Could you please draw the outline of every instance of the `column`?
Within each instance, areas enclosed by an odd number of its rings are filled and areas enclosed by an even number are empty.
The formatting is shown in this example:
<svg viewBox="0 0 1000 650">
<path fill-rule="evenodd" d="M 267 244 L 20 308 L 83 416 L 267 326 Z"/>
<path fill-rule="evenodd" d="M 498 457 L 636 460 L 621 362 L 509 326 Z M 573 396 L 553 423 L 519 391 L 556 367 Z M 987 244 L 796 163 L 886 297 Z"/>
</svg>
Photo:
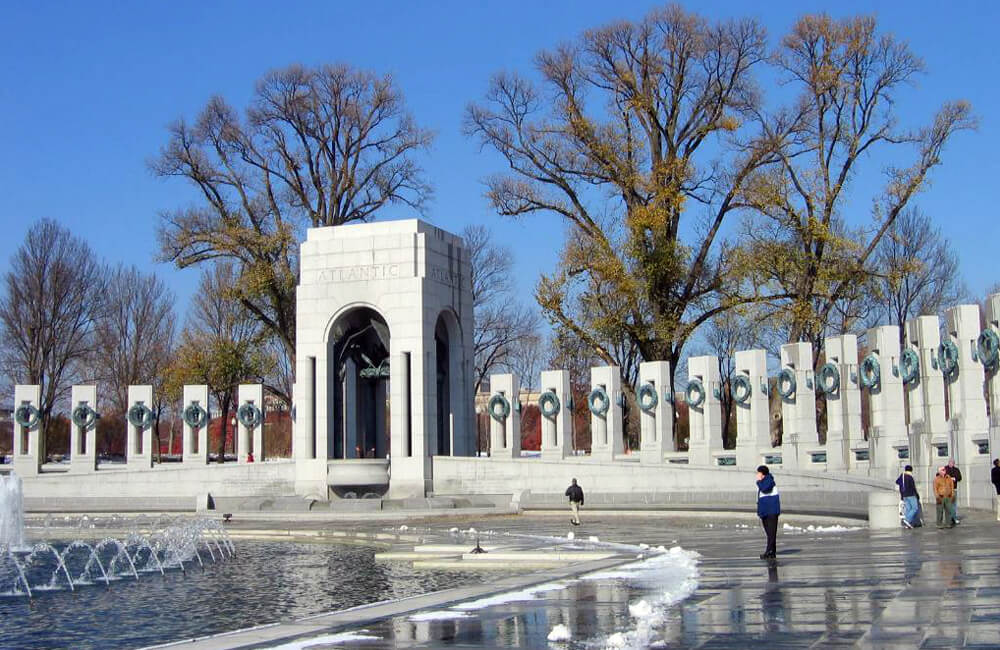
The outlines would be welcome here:
<svg viewBox="0 0 1000 650">
<path fill-rule="evenodd" d="M 386 416 L 384 406 L 386 402 L 386 394 L 389 382 L 380 380 L 376 383 L 374 401 L 376 409 L 375 414 L 375 429 L 377 433 L 375 443 L 375 457 L 380 458 L 384 458 L 388 452 L 386 436 Z"/>
<path fill-rule="evenodd" d="M 570 455 L 572 448 L 572 421 L 573 415 L 569 408 L 572 397 L 568 370 L 548 370 L 541 373 L 540 389 L 542 396 L 539 406 L 541 412 L 541 454 L 543 459 L 560 460 Z M 545 411 L 554 409 L 551 399 L 543 399 L 547 392 L 553 394 L 558 401 L 558 408 L 554 415 L 546 415 Z"/>
<path fill-rule="evenodd" d="M 410 456 L 412 428 L 410 402 L 410 352 L 401 352 L 396 355 L 391 363 L 390 386 L 390 460 L 399 459 Z"/>
<path fill-rule="evenodd" d="M 1000 293 L 994 293 L 989 296 L 986 303 L 986 325 L 978 343 L 980 360 L 984 365 L 987 379 L 987 391 L 991 408 L 990 419 L 990 442 L 991 460 L 1000 456 L 1000 359 L 983 359 L 985 339 L 990 338 L 987 332 L 993 332 L 1000 340 Z"/>
<path fill-rule="evenodd" d="M 344 363 L 344 376 L 342 382 L 342 402 L 341 406 L 343 415 L 343 431 L 337 434 L 343 436 L 343 459 L 360 457 L 357 450 L 358 440 L 358 417 L 357 413 L 358 403 L 357 387 L 358 383 L 358 374 L 357 366 L 353 359 L 347 358 Z"/>
<path fill-rule="evenodd" d="M 74 473 L 89 473 L 97 470 L 96 436 L 96 426 L 99 417 L 96 410 L 96 385 L 74 385 L 71 389 L 70 448 L 70 471 Z"/>
<path fill-rule="evenodd" d="M 615 461 L 615 457 L 624 453 L 623 436 L 622 400 L 620 368 L 613 366 L 591 368 L 591 391 L 588 396 L 587 405 L 591 412 L 591 458 L 607 462 Z"/>
<path fill-rule="evenodd" d="M 811 344 L 802 342 L 781 345 L 781 369 L 775 389 L 781 396 L 783 433 L 782 442 L 782 466 L 787 469 L 815 467 L 812 454 L 820 451 L 815 413 L 815 396 L 813 386 L 813 358 Z"/>
<path fill-rule="evenodd" d="M 870 451 L 863 427 L 861 413 L 862 409 L 861 394 L 858 378 L 858 348 L 856 335 L 844 334 L 840 336 L 842 344 L 841 373 L 841 405 L 848 450 L 848 471 L 867 473 L 870 465 Z"/>
<path fill-rule="evenodd" d="M 13 456 L 13 471 L 22 477 L 38 475 L 46 458 L 46 451 L 41 429 L 41 402 L 39 385 L 16 385 L 14 393 Z"/>
<path fill-rule="evenodd" d="M 847 364 L 843 363 L 845 346 L 844 336 L 832 336 L 825 339 L 824 343 L 825 365 L 821 367 L 816 379 L 819 389 L 825 393 L 826 400 L 827 430 L 826 446 L 828 471 L 847 472 L 849 465 L 849 459 L 852 455 L 845 416 L 845 400 L 848 380 Z M 856 358 L 856 340 L 852 338 L 849 342 Z"/>
<path fill-rule="evenodd" d="M 128 386 L 127 396 L 128 410 L 126 414 L 126 429 L 127 433 L 126 456 L 126 464 L 131 469 L 147 469 L 152 467 L 153 456 L 152 431 L 154 420 L 152 411 L 153 397 L 151 385 Z"/>
<path fill-rule="evenodd" d="M 640 462 L 647 464 L 663 464 L 665 451 L 674 451 L 673 432 L 673 424 L 674 416 L 672 398 L 670 394 L 670 363 L 665 361 L 650 361 L 640 363 L 639 374 L 639 386 L 637 390 L 637 400 L 640 416 Z"/>
<path fill-rule="evenodd" d="M 708 466 L 716 464 L 712 455 L 723 450 L 721 418 L 722 414 L 720 396 L 721 385 L 717 357 L 713 356 L 690 357 L 688 362 L 689 374 L 688 387 L 686 393 L 689 410 L 689 437 L 688 444 L 690 465 Z"/>
<path fill-rule="evenodd" d="M 182 413 L 183 432 L 182 447 L 182 462 L 194 465 L 204 465 L 208 463 L 208 430 L 211 419 L 209 398 L 207 385 L 184 385 L 182 393 L 183 408 Z"/>
<path fill-rule="evenodd" d="M 520 458 L 521 453 L 520 411 L 518 404 L 520 389 L 517 376 L 511 373 L 490 375 L 491 397 L 487 409 L 490 419 L 490 438 L 491 442 L 490 457 L 497 458 Z"/>
<path fill-rule="evenodd" d="M 908 462 L 909 442 L 906 429 L 903 396 L 903 384 L 898 365 L 900 357 L 899 330 L 897 326 L 883 326 L 869 329 L 866 335 L 870 351 L 861 364 L 859 371 L 859 380 L 867 389 L 869 399 L 871 422 L 871 454 L 872 476 L 894 480 Z"/>
<path fill-rule="evenodd" d="M 238 388 L 236 417 L 237 421 L 237 462 L 241 464 L 247 464 L 251 447 L 251 437 L 253 445 L 252 449 L 255 461 L 259 462 L 264 460 L 263 439 L 264 412 L 263 395 L 263 386 L 259 384 L 240 384 Z"/>
<path fill-rule="evenodd" d="M 737 466 L 743 469 L 754 468 L 759 464 L 764 453 L 769 453 L 772 447 L 770 432 L 769 400 L 767 392 L 767 359 L 765 350 L 757 349 L 735 352 L 735 368 L 732 392 L 734 406 L 736 413 L 737 437 L 736 444 Z M 737 379 L 741 375 L 745 380 Z"/>
<path fill-rule="evenodd" d="M 989 427 L 983 390 L 985 378 L 983 367 L 977 362 L 976 345 L 980 332 L 980 306 L 972 304 L 953 307 L 946 311 L 948 338 L 957 352 L 957 370 L 945 375 L 949 398 L 950 428 L 954 445 L 952 455 L 963 474 L 963 480 L 959 485 L 958 504 L 980 508 L 991 508 L 993 499 L 988 495 L 993 488 L 989 481 L 990 462 L 988 445 L 989 437 Z M 943 372 L 948 369 L 947 354 L 938 360 Z"/>
<path fill-rule="evenodd" d="M 948 442 L 948 431 L 945 413 L 943 376 L 937 368 L 936 354 L 940 341 L 940 324 L 938 316 L 921 316 L 906 322 L 907 348 L 916 353 L 916 375 L 910 382 L 905 382 L 910 422 L 911 462 L 914 468 L 914 474 L 923 493 L 931 494 L 931 488 L 936 469 L 946 461 Z M 938 455 L 939 446 L 945 451 L 943 458 Z"/>
</svg>

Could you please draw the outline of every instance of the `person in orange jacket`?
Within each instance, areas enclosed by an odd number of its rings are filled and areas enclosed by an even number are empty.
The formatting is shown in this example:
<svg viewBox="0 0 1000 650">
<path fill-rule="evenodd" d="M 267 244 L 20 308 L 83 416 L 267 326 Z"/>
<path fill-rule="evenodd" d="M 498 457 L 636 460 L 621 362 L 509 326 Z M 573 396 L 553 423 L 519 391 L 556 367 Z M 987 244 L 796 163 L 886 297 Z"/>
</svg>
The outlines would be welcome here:
<svg viewBox="0 0 1000 650">
<path fill-rule="evenodd" d="M 955 527 L 955 522 L 954 507 L 955 483 L 947 473 L 946 468 L 942 466 L 938 470 L 938 472 L 934 479 L 933 487 L 937 505 L 936 517 L 937 527 L 941 528 L 945 527 L 946 515 L 947 514 L 948 527 Z"/>
</svg>

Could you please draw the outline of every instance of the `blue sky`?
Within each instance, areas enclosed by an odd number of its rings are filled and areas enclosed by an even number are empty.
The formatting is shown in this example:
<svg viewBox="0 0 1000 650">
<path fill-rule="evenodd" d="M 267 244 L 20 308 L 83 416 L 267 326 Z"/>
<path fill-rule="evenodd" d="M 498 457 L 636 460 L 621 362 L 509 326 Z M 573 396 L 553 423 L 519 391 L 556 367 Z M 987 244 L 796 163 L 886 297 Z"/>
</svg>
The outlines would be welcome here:
<svg viewBox="0 0 1000 650">
<path fill-rule="evenodd" d="M 534 54 L 619 17 L 639 20 L 656 2 L 375 2 L 68 2 L 6 3 L 0 16 L 0 116 L 5 130 L 0 160 L 0 261 L 5 269 L 31 223 L 48 216 L 75 230 L 107 261 L 131 263 L 158 273 L 178 294 L 178 313 L 184 314 L 198 274 L 154 262 L 157 213 L 187 204 L 193 195 L 181 181 L 154 179 L 145 164 L 166 141 L 166 124 L 179 117 L 193 117 L 215 93 L 239 108 L 245 106 L 256 80 L 269 70 L 292 63 L 342 62 L 394 75 L 420 125 L 438 132 L 435 144 L 423 163 L 437 194 L 428 217 L 434 224 L 457 233 L 469 222 L 493 226 L 496 240 L 513 248 L 522 288 L 529 295 L 539 274 L 555 266 L 563 226 L 552 216 L 516 223 L 497 218 L 483 197 L 482 177 L 503 169 L 500 159 L 460 133 L 465 104 L 481 98 L 493 73 L 504 69 L 530 72 Z M 952 3 L 883 3 L 877 13 L 881 28 L 907 41 L 928 67 L 916 87 L 901 95 L 898 107 L 904 125 L 924 125 L 943 101 L 962 98 L 971 101 L 982 125 L 976 134 L 959 134 L 945 151 L 944 165 L 933 171 L 931 187 L 915 202 L 938 221 L 962 256 L 962 270 L 971 293 L 980 297 L 1000 276 L 995 260 L 1000 242 L 992 191 L 1000 177 L 995 151 L 998 140 L 998 3 Z M 869 3 L 800 1 L 759 3 L 711 2 L 684 3 L 711 18 L 755 15 L 766 25 L 773 44 L 800 14 L 820 10 L 839 16 L 871 11 Z M 859 179 L 859 210 L 866 213 L 870 200 Z M 413 215 L 389 209 L 382 218 Z"/>
</svg>

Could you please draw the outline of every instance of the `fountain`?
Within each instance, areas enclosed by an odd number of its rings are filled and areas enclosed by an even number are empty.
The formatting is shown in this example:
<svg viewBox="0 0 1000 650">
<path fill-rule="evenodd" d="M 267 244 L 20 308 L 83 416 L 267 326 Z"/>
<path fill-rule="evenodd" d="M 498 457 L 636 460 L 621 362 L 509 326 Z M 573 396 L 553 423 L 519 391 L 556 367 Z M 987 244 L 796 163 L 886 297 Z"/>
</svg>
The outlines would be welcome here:
<svg viewBox="0 0 1000 650">
<path fill-rule="evenodd" d="M 0 549 L 16 549 L 24 546 L 23 532 L 24 532 L 22 486 L 21 478 L 12 472 L 9 476 L 0 476 Z"/>
<path fill-rule="evenodd" d="M 201 567 L 205 566 L 205 556 L 215 563 L 235 556 L 235 547 L 221 523 L 206 519 L 173 518 L 157 531 L 140 530 L 133 521 L 134 529 L 128 532 L 124 539 L 109 535 L 97 541 L 74 539 L 66 543 L 42 541 L 31 544 L 25 542 L 22 486 L 20 477 L 12 473 L 9 477 L 0 477 L 0 596 L 31 596 L 38 591 L 76 590 L 78 586 L 101 584 L 108 586 L 116 580 L 138 580 L 141 574 L 165 575 L 166 570 L 175 569 L 186 572 L 186 564 L 196 563 Z M 91 518 L 85 515 L 78 520 L 76 528 L 88 532 L 96 526 Z M 111 526 L 121 523 L 116 516 Z"/>
</svg>

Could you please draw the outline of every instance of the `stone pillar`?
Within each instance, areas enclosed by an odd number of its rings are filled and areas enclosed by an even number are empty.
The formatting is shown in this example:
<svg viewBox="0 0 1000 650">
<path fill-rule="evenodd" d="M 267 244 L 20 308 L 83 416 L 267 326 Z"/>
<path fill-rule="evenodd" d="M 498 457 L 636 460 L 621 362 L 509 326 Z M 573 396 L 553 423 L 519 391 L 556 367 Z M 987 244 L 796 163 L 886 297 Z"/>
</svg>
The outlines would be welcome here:
<svg viewBox="0 0 1000 650">
<path fill-rule="evenodd" d="M 423 355 L 419 351 L 423 346 L 423 339 L 419 337 L 406 339 L 400 336 L 393 336 L 391 344 L 394 352 L 391 356 L 395 360 L 390 370 L 390 481 L 389 498 L 422 498 L 426 495 L 430 478 L 430 460 L 427 455 L 424 403 L 422 396 L 417 393 L 425 382 Z"/>
<path fill-rule="evenodd" d="M 242 465 L 247 463 L 252 441 L 252 449 L 255 461 L 260 462 L 264 460 L 263 439 L 264 417 L 263 388 L 261 384 L 242 384 L 238 386 L 237 409 L 237 462 Z"/>
<path fill-rule="evenodd" d="M 198 465 L 204 465 L 208 463 L 208 432 L 211 419 L 210 405 L 207 385 L 184 385 L 182 399 L 183 404 L 182 417 L 183 430 L 182 449 L 182 461 L 187 464 Z M 193 426 L 188 423 L 188 409 L 191 409 L 191 416 L 195 415 L 195 411 L 203 412 L 204 424 L 200 426 Z"/>
<path fill-rule="evenodd" d="M 412 431 L 410 401 L 410 354 L 405 352 L 396 355 L 391 365 L 390 384 L 390 401 L 393 405 L 390 412 L 390 460 L 394 458 L 399 459 L 410 456 Z"/>
<path fill-rule="evenodd" d="M 958 352 L 957 372 L 944 377 L 948 387 L 950 427 L 954 444 L 952 455 L 963 474 L 963 480 L 959 485 L 958 504 L 985 509 L 992 507 L 991 491 L 996 494 L 989 480 L 990 463 L 988 446 L 989 438 L 989 427 L 983 390 L 985 378 L 982 365 L 977 362 L 976 343 L 980 333 L 980 306 L 972 304 L 953 307 L 946 311 L 948 338 L 956 347 Z"/>
<path fill-rule="evenodd" d="M 822 468 L 811 462 L 812 458 L 811 453 L 820 451 L 816 421 L 815 398 L 813 383 L 813 357 L 810 343 L 799 342 L 781 345 L 781 371 L 775 387 L 782 399 L 782 423 L 783 427 L 782 450 L 782 465 L 784 469 L 801 469 Z"/>
<path fill-rule="evenodd" d="M 14 393 L 13 454 L 13 471 L 22 477 L 38 475 L 46 458 L 45 442 L 41 432 L 41 402 L 39 385 L 16 385 Z M 19 423 L 17 419 L 22 419 L 26 424 Z"/>
<path fill-rule="evenodd" d="M 991 407 L 990 416 L 990 442 L 991 460 L 1000 456 L 1000 368 L 997 363 L 985 368 L 987 380 L 987 390 Z M 994 293 L 988 297 L 986 305 L 986 324 L 985 329 L 993 332 L 1000 338 L 1000 293 Z"/>
<path fill-rule="evenodd" d="M 553 416 L 541 415 L 541 455 L 543 459 L 552 460 L 560 460 L 570 455 L 572 448 L 572 421 L 573 415 L 569 408 L 572 397 L 569 375 L 567 370 L 548 370 L 541 373 L 540 391 L 543 396 L 549 391 L 553 392 L 559 401 L 557 413 Z"/>
<path fill-rule="evenodd" d="M 943 377 L 937 366 L 936 354 L 940 341 L 940 324 L 938 316 L 921 316 L 906 322 L 907 346 L 917 354 L 918 364 L 917 377 L 906 385 L 910 423 L 911 458 L 919 489 L 924 489 L 921 493 L 931 494 L 932 481 L 938 466 L 943 465 L 946 460 L 938 455 L 938 445 L 948 446 L 948 430 L 945 416 L 944 387 Z"/>
<path fill-rule="evenodd" d="M 293 456 L 295 460 L 295 490 L 296 494 L 319 500 L 326 500 L 328 496 L 326 446 L 325 437 L 321 438 L 319 434 L 317 402 L 317 380 L 318 372 L 318 359 L 314 356 L 301 353 L 296 362 L 297 368 L 292 411 L 292 424 L 294 433 L 293 446 Z"/>
<path fill-rule="evenodd" d="M 672 398 L 670 394 L 670 380 L 671 374 L 669 361 L 650 361 L 640 363 L 637 397 L 639 403 L 640 423 L 640 463 L 663 464 L 665 451 L 674 451 L 673 430 L 674 416 Z M 654 397 L 643 397 L 643 390 Z M 653 405 L 644 409 L 643 403 Z"/>
<path fill-rule="evenodd" d="M 319 443 L 317 439 L 316 414 L 316 357 L 307 357 L 298 361 L 297 380 L 294 386 L 295 399 L 293 403 L 293 426 L 295 433 L 295 438 L 293 442 L 294 458 L 298 461 L 308 461 L 318 458 Z"/>
<path fill-rule="evenodd" d="M 75 385 L 71 387 L 70 432 L 70 471 L 74 473 L 90 473 L 97 470 L 96 434 L 97 412 L 96 385 Z"/>
<path fill-rule="evenodd" d="M 357 391 L 358 381 L 357 366 L 353 359 L 347 358 L 344 363 L 344 375 L 342 389 L 342 402 L 343 416 L 342 420 L 344 429 L 341 433 L 344 442 L 343 453 L 345 459 L 362 457 L 358 453 L 357 447 L 358 441 L 358 395 Z"/>
<path fill-rule="evenodd" d="M 868 329 L 867 336 L 870 352 L 859 368 L 859 381 L 868 387 L 871 423 L 871 452 L 872 476 L 894 480 L 901 472 L 904 465 L 908 463 L 909 443 L 906 427 L 903 397 L 903 385 L 899 369 L 900 350 L 899 339 L 899 328 L 895 326 L 883 326 Z"/>
<path fill-rule="evenodd" d="M 868 517 L 870 529 L 891 529 L 898 530 L 900 526 L 899 511 L 899 490 L 886 490 L 872 488 L 868 494 Z M 930 511 L 934 506 L 930 506 L 924 514 L 924 521 L 928 523 L 931 516 Z M 934 504 L 933 499 L 927 503 Z"/>
<path fill-rule="evenodd" d="M 490 419 L 490 456 L 496 458 L 520 458 L 521 444 L 520 410 L 518 406 L 520 391 L 519 381 L 516 375 L 508 373 L 490 375 L 491 397 L 487 407 Z M 501 404 L 498 396 L 502 397 L 507 403 L 509 411 L 506 416 L 502 416 L 501 409 Z"/>
<path fill-rule="evenodd" d="M 386 402 L 386 394 L 388 387 L 388 382 L 384 381 L 377 381 L 375 388 L 375 395 L 374 399 L 376 407 L 375 416 L 375 429 L 377 433 L 375 444 L 375 458 L 384 458 L 388 452 L 387 446 L 387 442 L 385 434 L 388 430 L 386 426 L 386 414 L 383 406 Z"/>
<path fill-rule="evenodd" d="M 770 432 L 769 399 L 767 392 L 767 359 L 765 350 L 756 349 L 735 352 L 735 375 L 746 376 L 750 386 L 749 394 L 743 402 L 737 400 L 743 393 L 739 385 L 734 380 L 733 401 L 736 413 L 737 438 L 736 443 L 737 466 L 744 470 L 755 468 L 761 461 L 763 454 L 769 453 L 772 447 Z"/>
<path fill-rule="evenodd" d="M 842 356 L 840 360 L 841 377 L 840 398 L 844 432 L 847 439 L 848 457 L 848 471 L 867 474 L 870 464 L 869 455 L 870 451 L 865 436 L 861 415 L 862 407 L 860 387 L 858 381 L 858 348 L 856 335 L 844 334 L 840 336 Z"/>
<path fill-rule="evenodd" d="M 147 385 L 128 386 L 127 395 L 127 402 L 129 406 L 126 416 L 127 443 L 126 448 L 126 464 L 131 469 L 148 469 L 152 467 L 153 458 L 152 439 L 153 418 L 148 415 L 152 408 L 153 402 L 152 385 Z M 142 418 L 143 413 L 147 413 L 146 419 Z"/>
<path fill-rule="evenodd" d="M 850 459 L 853 455 L 850 445 L 845 412 L 849 375 L 845 358 L 845 341 L 843 336 L 829 336 L 824 340 L 825 365 L 834 369 L 836 379 L 827 379 L 822 368 L 816 379 L 820 389 L 825 393 L 826 399 L 827 431 L 826 445 L 827 455 L 827 471 L 846 472 L 850 465 Z M 856 339 L 852 337 L 847 343 L 853 353 L 856 360 Z"/>
<path fill-rule="evenodd" d="M 720 397 L 721 384 L 717 357 L 712 356 L 689 357 L 689 385 L 687 391 L 689 418 L 689 432 L 688 451 L 690 465 L 710 466 L 715 464 L 713 454 L 723 450 L 721 419 L 722 415 Z M 695 389 L 700 381 L 701 390 Z"/>
<path fill-rule="evenodd" d="M 616 456 L 624 453 L 622 409 L 620 405 L 622 400 L 620 368 L 613 366 L 591 368 L 591 394 L 600 387 L 607 395 L 608 402 L 606 411 L 602 414 L 595 413 L 591 408 L 591 458 L 607 462 L 613 461 Z M 588 396 L 588 409 L 591 401 Z"/>
</svg>

